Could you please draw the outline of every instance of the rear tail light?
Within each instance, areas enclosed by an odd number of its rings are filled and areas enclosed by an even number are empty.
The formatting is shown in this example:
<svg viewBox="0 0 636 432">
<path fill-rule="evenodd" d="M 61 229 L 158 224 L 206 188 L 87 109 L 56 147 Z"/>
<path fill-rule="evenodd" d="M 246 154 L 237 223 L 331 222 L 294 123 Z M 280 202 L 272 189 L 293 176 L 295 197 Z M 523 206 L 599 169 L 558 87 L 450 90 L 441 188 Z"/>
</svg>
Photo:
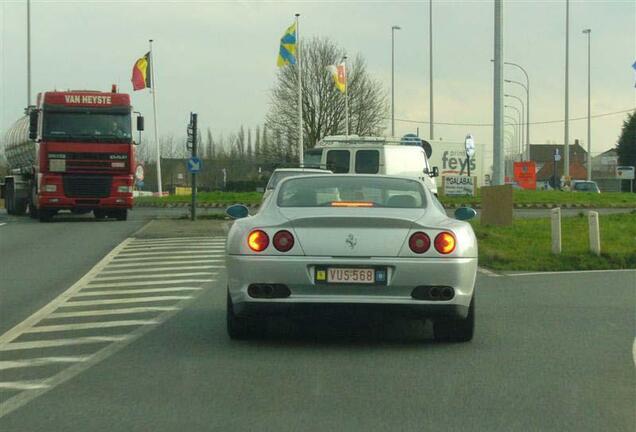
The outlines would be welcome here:
<svg viewBox="0 0 636 432">
<path fill-rule="evenodd" d="M 283 230 L 276 233 L 273 238 L 273 244 L 276 249 L 281 252 L 287 252 L 293 247 L 294 243 L 294 237 L 289 231 Z"/>
<path fill-rule="evenodd" d="M 449 232 L 440 232 L 436 237 L 434 242 L 435 248 L 439 253 L 444 254 L 448 254 L 452 252 L 455 248 L 456 244 L 456 240 L 453 234 Z"/>
<path fill-rule="evenodd" d="M 422 232 L 417 232 L 410 236 L 409 243 L 409 247 L 414 253 L 421 254 L 427 251 L 430 247 L 431 242 L 429 236 Z"/>
<path fill-rule="evenodd" d="M 269 237 L 264 231 L 260 230 L 253 230 L 248 236 L 248 245 L 250 249 L 256 252 L 260 252 L 264 250 L 268 247 L 269 243 Z"/>
</svg>

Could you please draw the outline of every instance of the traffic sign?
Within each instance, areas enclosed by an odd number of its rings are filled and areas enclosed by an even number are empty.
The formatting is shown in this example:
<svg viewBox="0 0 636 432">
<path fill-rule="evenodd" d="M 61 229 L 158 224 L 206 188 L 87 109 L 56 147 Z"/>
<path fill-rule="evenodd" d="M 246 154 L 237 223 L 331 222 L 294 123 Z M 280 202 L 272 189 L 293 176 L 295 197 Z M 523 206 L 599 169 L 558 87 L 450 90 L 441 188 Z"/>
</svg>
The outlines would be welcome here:
<svg viewBox="0 0 636 432">
<path fill-rule="evenodd" d="M 143 165 L 139 164 L 140 165 L 137 165 L 135 172 L 135 176 L 138 181 L 143 181 L 144 179 L 144 169 Z"/>
<path fill-rule="evenodd" d="M 559 154 L 559 150 L 557 149 L 555 149 L 554 158 L 554 160 L 558 162 L 559 161 L 561 160 L 561 155 Z"/>
<path fill-rule="evenodd" d="M 635 178 L 635 167 L 631 166 L 618 166 L 617 165 L 616 170 L 617 177 L 621 178 L 625 180 L 634 180 Z"/>
<path fill-rule="evenodd" d="M 202 161 L 197 157 L 191 157 L 187 162 L 187 168 L 190 173 L 198 173 L 201 169 L 202 165 Z"/>
<path fill-rule="evenodd" d="M 469 158 L 473 157 L 475 153 L 475 143 L 472 134 L 468 134 L 465 138 L 465 147 L 466 153 Z"/>
</svg>

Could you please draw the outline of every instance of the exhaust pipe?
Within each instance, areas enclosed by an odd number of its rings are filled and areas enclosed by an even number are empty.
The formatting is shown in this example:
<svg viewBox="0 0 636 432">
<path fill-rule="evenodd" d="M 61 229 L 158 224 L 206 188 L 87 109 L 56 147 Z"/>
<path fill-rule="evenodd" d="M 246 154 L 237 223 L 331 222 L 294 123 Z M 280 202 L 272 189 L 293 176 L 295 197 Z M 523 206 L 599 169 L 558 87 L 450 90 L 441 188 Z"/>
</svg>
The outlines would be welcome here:
<svg viewBox="0 0 636 432">
<path fill-rule="evenodd" d="M 439 299 L 441 294 L 441 290 L 440 288 L 435 286 L 436 287 L 432 287 L 429 292 L 429 295 L 431 299 L 435 300 Z"/>
<path fill-rule="evenodd" d="M 454 289 L 451 287 L 446 287 L 442 290 L 442 294 L 441 296 L 443 300 L 449 300 L 453 298 L 454 296 Z"/>
</svg>

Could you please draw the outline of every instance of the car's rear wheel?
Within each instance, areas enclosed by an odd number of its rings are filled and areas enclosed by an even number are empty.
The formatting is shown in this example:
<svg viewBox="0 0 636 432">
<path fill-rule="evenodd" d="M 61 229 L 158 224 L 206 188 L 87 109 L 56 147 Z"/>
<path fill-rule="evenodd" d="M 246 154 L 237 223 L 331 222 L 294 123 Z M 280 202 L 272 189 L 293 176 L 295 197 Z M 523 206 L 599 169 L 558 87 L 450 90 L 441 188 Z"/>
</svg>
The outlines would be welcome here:
<svg viewBox="0 0 636 432">
<path fill-rule="evenodd" d="M 227 330 L 228 334 L 231 339 L 236 339 L 240 340 L 249 339 L 263 334 L 264 328 L 262 325 L 262 320 L 251 317 L 243 317 L 235 315 L 233 304 L 230 296 L 228 292 L 227 297 L 226 316 Z"/>
<path fill-rule="evenodd" d="M 473 295 L 469 308 L 468 316 L 464 319 L 441 319 L 434 322 L 434 336 L 437 341 L 458 342 L 467 342 L 472 340 L 474 334 L 475 316 L 475 296 Z"/>
</svg>

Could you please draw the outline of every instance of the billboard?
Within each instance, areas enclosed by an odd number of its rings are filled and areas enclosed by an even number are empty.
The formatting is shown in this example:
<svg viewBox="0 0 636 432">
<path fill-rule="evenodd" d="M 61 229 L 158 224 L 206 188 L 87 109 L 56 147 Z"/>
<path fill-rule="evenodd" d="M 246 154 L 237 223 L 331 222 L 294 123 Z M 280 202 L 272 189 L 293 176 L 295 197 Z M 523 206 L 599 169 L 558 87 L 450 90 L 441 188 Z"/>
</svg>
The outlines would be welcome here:
<svg viewBox="0 0 636 432">
<path fill-rule="evenodd" d="M 432 152 L 429 160 L 431 166 L 437 166 L 439 171 L 438 186 L 442 186 L 442 180 L 443 176 L 468 176 L 468 165 L 466 157 L 465 142 L 436 141 L 430 141 Z M 484 169 L 483 144 L 475 141 L 475 154 L 470 160 L 470 175 L 477 177 L 477 186 L 481 186 L 484 182 Z"/>
</svg>

